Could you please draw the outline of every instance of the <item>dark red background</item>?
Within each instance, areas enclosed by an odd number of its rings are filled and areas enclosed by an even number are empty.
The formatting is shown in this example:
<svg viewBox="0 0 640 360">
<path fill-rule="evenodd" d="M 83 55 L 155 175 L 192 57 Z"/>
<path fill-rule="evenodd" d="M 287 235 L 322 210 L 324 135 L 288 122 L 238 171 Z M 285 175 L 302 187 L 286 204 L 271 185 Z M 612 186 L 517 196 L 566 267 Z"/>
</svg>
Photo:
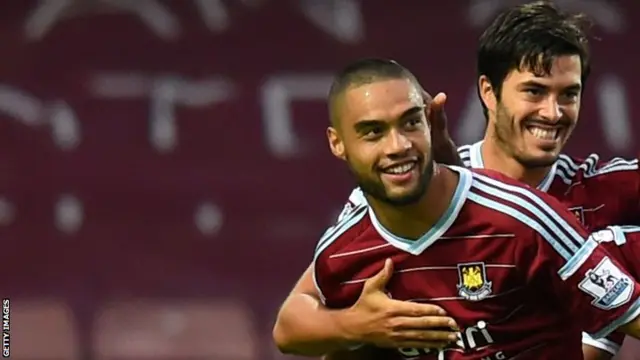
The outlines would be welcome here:
<svg viewBox="0 0 640 360">
<path fill-rule="evenodd" d="M 75 114 L 80 125 L 81 143 L 66 151 L 55 144 L 45 108 L 34 113 L 34 125 L 0 108 L 0 193 L 14 210 L 0 228 L 1 259 L 0 294 L 19 299 L 58 298 L 72 305 L 86 353 L 91 353 L 89 342 L 93 314 L 104 302 L 132 297 L 159 298 L 205 298 L 230 297 L 248 302 L 256 315 L 258 332 L 265 344 L 276 307 L 311 258 L 313 243 L 345 199 L 352 185 L 340 162 L 332 159 L 325 145 L 323 132 L 327 119 L 323 99 L 323 85 L 313 86 L 316 100 L 293 101 L 291 107 L 299 146 L 288 156 L 279 156 L 269 148 L 265 133 L 265 106 L 260 94 L 271 78 L 283 75 L 300 82 L 304 76 L 327 76 L 350 60 L 364 56 L 391 57 L 412 68 L 429 90 L 448 92 L 451 127 L 460 142 L 475 140 L 480 134 L 462 136 L 460 119 L 469 98 L 473 98 L 475 44 L 480 30 L 469 22 L 470 2 L 451 1 L 408 6 L 380 0 L 368 0 L 362 7 L 363 39 L 348 44 L 306 18 L 297 2 L 263 0 L 253 7 L 230 1 L 225 3 L 230 20 L 228 29 L 219 32 L 208 30 L 195 3 L 184 1 L 162 1 L 182 29 L 174 40 L 162 40 L 131 13 L 106 11 L 91 1 L 71 9 L 40 39 L 28 40 L 24 25 L 38 1 L 6 0 L 0 15 L 0 84 L 47 104 L 65 101 Z M 594 70 L 584 101 L 581 123 L 568 148 L 569 153 L 636 154 L 640 147 L 637 141 L 617 149 L 604 136 L 603 126 L 618 120 L 600 116 L 603 108 L 595 94 L 613 94 L 601 85 L 606 76 L 616 77 L 628 95 L 623 107 L 631 120 L 640 115 L 636 44 L 640 43 L 640 6 L 630 0 L 613 2 L 626 25 L 621 33 L 611 32 L 600 20 L 595 29 L 602 41 L 594 41 Z M 95 91 L 96 78 L 108 73 L 131 74 L 152 80 L 169 75 L 197 81 L 221 75 L 234 85 L 229 100 L 199 107 L 177 106 L 175 112 L 179 144 L 169 152 L 158 151 L 149 140 L 151 101 L 148 92 L 131 99 L 104 98 Z M 83 206 L 84 221 L 77 232 L 66 233 L 54 226 L 55 203 L 62 194 L 73 195 Z M 217 205 L 224 216 L 219 232 L 209 235 L 200 232 L 194 222 L 194 212 L 203 200 Z M 630 132 L 638 134 L 640 125 L 633 121 Z M 484 122 L 478 110 L 476 122 Z"/>
</svg>

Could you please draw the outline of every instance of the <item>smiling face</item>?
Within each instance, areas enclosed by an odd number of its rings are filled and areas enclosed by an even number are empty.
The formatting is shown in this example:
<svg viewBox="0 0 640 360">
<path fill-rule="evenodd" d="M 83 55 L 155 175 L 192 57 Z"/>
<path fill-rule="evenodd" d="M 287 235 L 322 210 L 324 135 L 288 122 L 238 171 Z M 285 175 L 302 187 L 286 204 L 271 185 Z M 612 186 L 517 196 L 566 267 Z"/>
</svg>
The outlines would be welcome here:
<svg viewBox="0 0 640 360">
<path fill-rule="evenodd" d="M 407 78 L 385 79 L 367 84 L 347 88 L 335 104 L 334 114 L 338 121 L 335 127 L 331 127 L 326 131 L 333 155 L 346 161 L 362 190 L 375 199 L 396 205 L 407 205 L 418 201 L 425 193 L 433 173 L 434 165 L 432 159 L 430 136 L 423 100 L 419 86 Z"/>
<path fill-rule="evenodd" d="M 501 149 L 526 167 L 541 167 L 553 165 L 571 134 L 578 120 L 582 84 L 581 80 L 582 72 L 580 57 L 576 55 L 557 56 L 553 61 L 549 74 L 537 74 L 528 69 L 514 69 L 505 78 L 499 93 L 495 93 L 486 77 L 481 77 L 479 83 L 481 95 L 489 113 L 488 134 L 497 141 Z"/>
</svg>

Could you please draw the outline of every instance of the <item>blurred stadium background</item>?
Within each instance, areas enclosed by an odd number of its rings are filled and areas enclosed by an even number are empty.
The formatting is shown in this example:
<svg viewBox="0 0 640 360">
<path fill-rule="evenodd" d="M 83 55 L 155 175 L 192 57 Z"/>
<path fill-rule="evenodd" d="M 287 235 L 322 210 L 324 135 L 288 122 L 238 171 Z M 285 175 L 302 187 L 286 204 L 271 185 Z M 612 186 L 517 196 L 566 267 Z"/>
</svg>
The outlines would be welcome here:
<svg viewBox="0 0 640 360">
<path fill-rule="evenodd" d="M 379 56 L 397 59 L 415 72 L 430 92 L 447 91 L 452 132 L 459 145 L 480 139 L 484 125 L 475 90 L 475 45 L 478 35 L 497 10 L 518 1 L 478 0 L 403 3 L 378 0 L 172 0 L 3 0 L 0 15 L 0 295 L 12 299 L 12 360 L 97 359 L 265 360 L 282 358 L 270 343 L 270 332 L 276 309 L 310 259 L 316 238 L 339 210 L 352 185 L 346 171 L 327 151 L 323 133 L 327 120 L 324 100 L 333 71 L 360 56 Z M 573 154 L 634 155 L 639 152 L 640 117 L 639 82 L 640 3 L 630 0 L 564 0 L 561 5 L 587 13 L 595 19 L 594 71 L 587 88 L 581 122 L 567 150 Z M 640 359 L 640 346 L 631 345 L 620 359 Z"/>
</svg>

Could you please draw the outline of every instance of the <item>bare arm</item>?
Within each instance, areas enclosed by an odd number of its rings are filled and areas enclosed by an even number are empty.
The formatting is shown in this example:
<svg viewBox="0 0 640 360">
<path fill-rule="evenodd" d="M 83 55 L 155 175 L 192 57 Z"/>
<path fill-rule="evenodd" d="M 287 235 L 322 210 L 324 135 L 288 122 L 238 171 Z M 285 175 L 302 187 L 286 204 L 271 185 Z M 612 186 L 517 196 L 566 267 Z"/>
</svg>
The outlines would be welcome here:
<svg viewBox="0 0 640 360">
<path fill-rule="evenodd" d="M 631 336 L 637 339 L 640 339 L 640 316 L 639 316 L 627 323 L 620 327 L 619 330 L 630 336 Z"/>
<path fill-rule="evenodd" d="M 435 305 L 406 302 L 390 299 L 383 290 L 393 273 L 393 264 L 389 261 L 380 272 L 365 282 L 362 293 L 356 304 L 347 309 L 339 310 L 329 309 L 322 305 L 312 277 L 312 266 L 306 270 L 280 309 L 273 331 L 274 341 L 282 353 L 306 356 L 320 356 L 342 350 L 350 349 L 359 344 L 370 344 L 385 348 L 397 348 L 408 347 L 427 348 L 442 347 L 457 339 L 454 330 L 446 331 L 442 328 L 457 328 L 455 321 L 446 315 L 443 309 Z"/>
<path fill-rule="evenodd" d="M 341 319 L 349 318 L 349 310 L 329 310 L 321 304 L 319 295 L 313 282 L 312 273 L 313 269 L 310 265 L 303 274 L 280 309 L 273 331 L 274 340 L 281 352 L 311 356 L 318 356 L 349 347 L 355 344 L 350 341 L 351 336 L 342 325 Z"/>
<path fill-rule="evenodd" d="M 583 354 L 584 360 L 610 360 L 613 356 L 607 352 L 603 350 L 589 345 L 583 344 L 582 348 L 583 350 Z"/>
</svg>

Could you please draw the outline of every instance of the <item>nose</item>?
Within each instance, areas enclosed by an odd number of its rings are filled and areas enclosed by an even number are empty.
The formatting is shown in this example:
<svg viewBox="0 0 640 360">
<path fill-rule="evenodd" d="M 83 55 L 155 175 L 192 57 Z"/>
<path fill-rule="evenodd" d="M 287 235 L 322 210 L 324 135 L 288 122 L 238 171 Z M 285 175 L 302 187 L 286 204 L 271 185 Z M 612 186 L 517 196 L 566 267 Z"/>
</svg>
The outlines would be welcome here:
<svg viewBox="0 0 640 360">
<path fill-rule="evenodd" d="M 387 156 L 407 155 L 406 154 L 413 146 L 411 141 L 406 135 L 399 131 L 395 130 L 389 132 L 386 149 Z"/>
<path fill-rule="evenodd" d="M 562 109 L 560 105 L 557 100 L 553 97 L 549 97 L 543 104 L 538 114 L 543 118 L 551 122 L 555 123 L 559 121 L 562 117 Z"/>
</svg>

